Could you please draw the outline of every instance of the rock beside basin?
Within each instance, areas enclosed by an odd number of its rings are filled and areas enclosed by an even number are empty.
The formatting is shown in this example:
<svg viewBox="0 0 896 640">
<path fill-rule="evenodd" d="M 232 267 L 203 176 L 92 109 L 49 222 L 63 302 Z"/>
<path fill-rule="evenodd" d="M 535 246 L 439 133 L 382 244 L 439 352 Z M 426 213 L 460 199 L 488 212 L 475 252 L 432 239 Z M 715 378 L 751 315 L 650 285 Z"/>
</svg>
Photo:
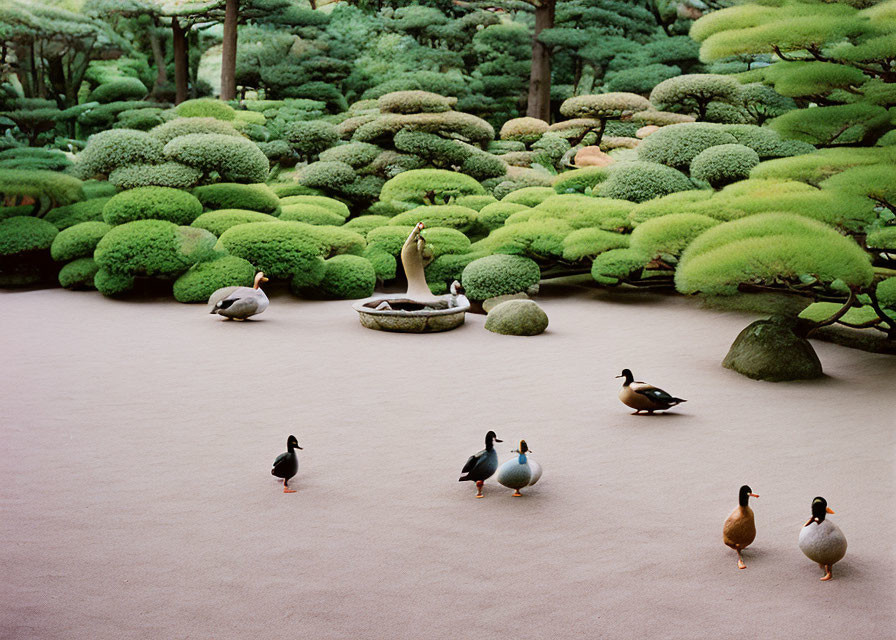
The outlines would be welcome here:
<svg viewBox="0 0 896 640">
<path fill-rule="evenodd" d="M 510 300 L 496 305 L 489 312 L 485 324 L 485 328 L 493 332 L 508 335 L 532 336 L 543 333 L 548 325 L 548 317 L 538 304 L 530 300 Z"/>
<path fill-rule="evenodd" d="M 746 327 L 736 338 L 722 364 L 726 367 L 750 378 L 774 382 L 817 378 L 823 375 L 822 366 L 818 357 L 809 341 L 795 334 L 793 330 L 795 323 L 786 318 L 774 318 L 756 321 Z"/>
</svg>

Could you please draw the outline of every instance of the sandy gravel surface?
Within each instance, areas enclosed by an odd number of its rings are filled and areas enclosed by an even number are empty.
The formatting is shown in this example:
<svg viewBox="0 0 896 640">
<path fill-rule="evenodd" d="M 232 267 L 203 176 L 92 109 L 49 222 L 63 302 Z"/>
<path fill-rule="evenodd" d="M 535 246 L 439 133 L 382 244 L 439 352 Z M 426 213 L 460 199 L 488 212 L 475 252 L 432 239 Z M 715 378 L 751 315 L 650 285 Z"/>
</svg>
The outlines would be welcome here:
<svg viewBox="0 0 896 640">
<path fill-rule="evenodd" d="M 892 637 L 896 622 L 894 459 L 896 359 L 815 343 L 829 377 L 816 382 L 779 384 L 755 382 L 720 367 L 720 360 L 750 315 L 700 310 L 688 299 L 547 287 L 539 301 L 550 317 L 549 332 L 537 338 L 502 337 L 483 330 L 484 317 L 468 315 L 464 328 L 438 335 L 399 335 L 364 330 L 348 302 L 302 302 L 278 296 L 257 323 L 229 323 L 173 301 L 120 302 L 58 289 L 0 294 L 3 376 L 0 388 L 0 639 L 285 639 L 631 638 L 722 639 L 818 637 L 879 640 Z M 456 481 L 466 457 L 479 449 L 488 428 L 502 437 L 501 460 L 525 437 L 544 469 L 544 478 L 521 499 L 490 481 L 484 500 L 474 500 L 475 486 Z M 796 545 L 815 495 L 826 497 L 850 543 L 829 584 Z M 689 400 L 673 415 L 634 417 L 616 398 L 621 368 Z M 721 528 L 744 482 L 762 496 L 753 502 L 759 535 L 745 555 L 748 570 L 737 571 L 735 554 L 721 543 Z M 291 432 L 304 448 L 293 495 L 283 495 L 268 470 Z"/>
</svg>

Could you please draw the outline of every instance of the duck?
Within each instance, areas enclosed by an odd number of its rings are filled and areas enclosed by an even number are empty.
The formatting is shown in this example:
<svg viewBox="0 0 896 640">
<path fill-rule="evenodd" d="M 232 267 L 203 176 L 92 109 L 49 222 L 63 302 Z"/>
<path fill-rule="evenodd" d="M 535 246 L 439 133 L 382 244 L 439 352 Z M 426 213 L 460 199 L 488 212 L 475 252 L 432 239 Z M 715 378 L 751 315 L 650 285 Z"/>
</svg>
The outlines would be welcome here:
<svg viewBox="0 0 896 640">
<path fill-rule="evenodd" d="M 494 431 L 489 430 L 485 437 L 485 449 L 471 456 L 464 465 L 459 481 L 475 481 L 477 489 L 477 493 L 476 498 L 483 498 L 482 489 L 485 481 L 495 473 L 498 467 L 498 456 L 494 446 L 495 441 L 499 443 L 504 442 L 498 439 Z"/>
<path fill-rule="evenodd" d="M 832 569 L 833 565 L 844 557 L 847 549 L 846 537 L 837 525 L 827 518 L 827 514 L 835 513 L 828 505 L 824 497 L 814 497 L 811 506 L 812 517 L 804 524 L 799 535 L 799 546 L 804 555 L 818 564 L 826 572 L 821 581 L 828 581 L 833 578 Z"/>
<path fill-rule="evenodd" d="M 520 488 L 533 485 L 540 479 L 542 471 L 541 467 L 526 455 L 532 453 L 525 440 L 521 440 L 518 448 L 512 452 L 518 455 L 502 464 L 497 470 L 497 481 L 504 486 L 514 489 L 513 497 L 521 497 Z"/>
<path fill-rule="evenodd" d="M 276 477 L 283 479 L 284 488 L 282 493 L 295 493 L 295 491 L 288 488 L 288 483 L 296 474 L 298 470 L 298 459 L 295 450 L 297 449 L 302 450 L 297 441 L 295 435 L 289 435 L 287 442 L 287 451 L 277 456 L 272 465 L 271 474 Z"/>
<path fill-rule="evenodd" d="M 625 378 L 623 385 L 619 393 L 619 399 L 626 405 L 636 410 L 633 415 L 637 415 L 642 411 L 647 411 L 650 415 L 655 411 L 664 411 L 687 400 L 675 397 L 663 390 L 640 381 L 635 381 L 632 372 L 628 369 L 623 369 L 621 374 L 615 378 Z"/>
<path fill-rule="evenodd" d="M 723 531 L 723 543 L 737 552 L 739 570 L 746 567 L 740 552 L 754 541 L 756 534 L 754 514 L 748 503 L 750 497 L 759 498 L 758 494 L 753 493 L 751 488 L 747 485 L 743 485 L 739 491 L 739 503 L 724 522 Z"/>
<path fill-rule="evenodd" d="M 262 271 L 255 275 L 253 287 L 227 287 L 216 290 L 209 298 L 210 314 L 217 314 L 233 320 L 245 320 L 252 316 L 262 313 L 268 307 L 269 301 L 266 295 L 260 288 L 260 283 L 269 281 Z"/>
</svg>

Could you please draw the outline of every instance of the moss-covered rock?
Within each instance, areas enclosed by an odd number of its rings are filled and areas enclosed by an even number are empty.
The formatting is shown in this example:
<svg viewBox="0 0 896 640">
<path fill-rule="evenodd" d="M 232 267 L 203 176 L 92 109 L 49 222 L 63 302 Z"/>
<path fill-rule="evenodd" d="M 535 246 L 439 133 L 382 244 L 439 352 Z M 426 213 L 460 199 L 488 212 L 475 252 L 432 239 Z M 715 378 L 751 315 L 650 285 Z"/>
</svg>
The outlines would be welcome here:
<svg viewBox="0 0 896 640">
<path fill-rule="evenodd" d="M 509 335 L 528 336 L 538 335 L 544 332 L 548 325 L 548 316 L 533 300 L 508 300 L 497 305 L 490 310 L 486 319 L 485 328 L 490 331 L 501 334 Z"/>
<path fill-rule="evenodd" d="M 173 287 L 173 293 L 176 300 L 185 303 L 206 303 L 213 292 L 220 288 L 234 286 L 252 286 L 256 270 L 254 266 L 246 260 L 233 256 L 223 256 L 211 261 L 198 263 L 192 267 L 175 280 Z"/>
<path fill-rule="evenodd" d="M 463 269 L 461 281 L 469 300 L 479 301 L 500 295 L 525 292 L 539 283 L 541 274 L 537 263 L 528 258 L 515 255 L 495 254 L 472 261 Z"/>
<path fill-rule="evenodd" d="M 806 340 L 796 335 L 793 330 L 794 323 L 790 320 L 773 318 L 754 322 L 744 329 L 736 338 L 723 362 L 723 366 L 751 378 L 773 382 L 817 378 L 823 375 L 821 364 L 811 344 Z"/>
</svg>

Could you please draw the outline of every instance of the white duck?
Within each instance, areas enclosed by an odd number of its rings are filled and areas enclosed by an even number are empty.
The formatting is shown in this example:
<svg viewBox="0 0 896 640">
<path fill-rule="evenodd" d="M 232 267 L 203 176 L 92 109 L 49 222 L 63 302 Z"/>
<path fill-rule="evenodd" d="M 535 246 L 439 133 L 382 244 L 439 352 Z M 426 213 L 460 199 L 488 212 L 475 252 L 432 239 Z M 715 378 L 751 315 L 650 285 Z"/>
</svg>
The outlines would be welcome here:
<svg viewBox="0 0 896 640">
<path fill-rule="evenodd" d="M 221 315 L 228 319 L 243 320 L 261 313 L 268 307 L 269 301 L 266 295 L 260 288 L 260 283 L 269 281 L 262 272 L 258 272 L 255 277 L 253 287 L 226 287 L 217 290 L 209 297 L 210 313 Z"/>
<path fill-rule="evenodd" d="M 521 440 L 518 450 L 512 451 L 519 455 L 507 461 L 498 468 L 497 475 L 497 481 L 504 486 L 515 490 L 514 497 L 518 497 L 522 495 L 519 490 L 524 487 L 534 485 L 540 478 L 542 474 L 542 469 L 538 463 L 528 457 L 526 453 L 531 453 L 525 440 Z"/>
<path fill-rule="evenodd" d="M 799 540 L 799 546 L 802 552 L 810 559 L 818 563 L 825 573 L 821 580 L 827 581 L 832 579 L 832 566 L 844 557 L 847 549 L 847 542 L 845 536 L 837 525 L 826 518 L 826 514 L 834 514 L 823 497 L 815 497 L 812 503 L 812 516 L 800 531 Z"/>
</svg>

